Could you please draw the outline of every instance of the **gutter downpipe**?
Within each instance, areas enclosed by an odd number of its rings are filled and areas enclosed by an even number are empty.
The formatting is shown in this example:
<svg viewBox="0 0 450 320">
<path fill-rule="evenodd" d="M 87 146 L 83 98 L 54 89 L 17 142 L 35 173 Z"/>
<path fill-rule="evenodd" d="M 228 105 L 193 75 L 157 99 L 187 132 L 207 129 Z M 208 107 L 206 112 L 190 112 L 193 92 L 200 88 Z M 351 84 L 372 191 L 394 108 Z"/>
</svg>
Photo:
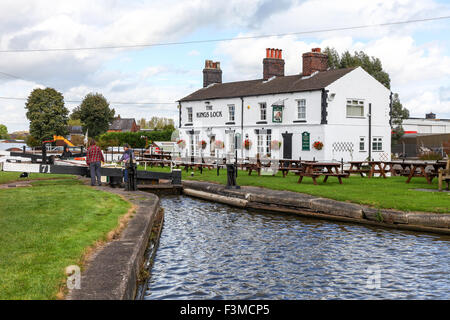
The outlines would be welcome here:
<svg viewBox="0 0 450 320">
<path fill-rule="evenodd" d="M 372 151 L 372 142 L 371 133 L 372 135 L 371 128 L 371 117 L 372 105 L 373 104 L 369 103 L 369 111 L 368 115 L 369 125 L 369 134 L 368 132 L 369 137 L 368 141 L 369 145 L 369 161 L 372 161 L 371 153 Z"/>
<path fill-rule="evenodd" d="M 244 139 L 243 133 L 243 129 L 244 107 L 244 98 L 242 97 L 240 97 L 241 101 L 241 139 Z M 243 141 L 241 141 L 241 159 L 243 159 Z"/>
</svg>

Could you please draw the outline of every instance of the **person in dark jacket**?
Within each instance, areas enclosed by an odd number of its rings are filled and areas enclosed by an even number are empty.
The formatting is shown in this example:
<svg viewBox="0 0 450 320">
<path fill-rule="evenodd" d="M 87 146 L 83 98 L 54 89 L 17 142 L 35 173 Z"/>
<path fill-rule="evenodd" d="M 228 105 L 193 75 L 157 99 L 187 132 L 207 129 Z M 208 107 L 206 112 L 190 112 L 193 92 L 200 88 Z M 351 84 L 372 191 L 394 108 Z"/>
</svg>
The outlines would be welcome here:
<svg viewBox="0 0 450 320">
<path fill-rule="evenodd" d="M 63 159 L 67 159 L 72 157 L 72 153 L 69 149 L 67 145 L 65 145 L 64 148 L 64 150 L 60 158 Z"/>
<path fill-rule="evenodd" d="M 118 161 L 124 163 L 125 167 L 124 172 L 124 182 L 127 183 L 128 181 L 128 173 L 127 164 L 131 161 L 129 160 L 134 159 L 134 155 L 133 151 L 128 144 L 124 144 L 123 149 L 124 147 L 124 152 L 122 156 Z"/>
</svg>

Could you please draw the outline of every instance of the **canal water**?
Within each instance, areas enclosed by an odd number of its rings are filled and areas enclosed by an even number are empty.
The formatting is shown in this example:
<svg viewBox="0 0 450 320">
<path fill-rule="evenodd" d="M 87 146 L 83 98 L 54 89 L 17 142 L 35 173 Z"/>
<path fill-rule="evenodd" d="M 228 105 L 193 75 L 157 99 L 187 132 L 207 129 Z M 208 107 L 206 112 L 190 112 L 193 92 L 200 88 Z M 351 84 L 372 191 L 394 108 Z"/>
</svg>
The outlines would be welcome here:
<svg viewBox="0 0 450 320">
<path fill-rule="evenodd" d="M 253 212 L 182 196 L 169 196 L 161 198 L 162 206 L 165 210 L 165 221 L 150 277 L 145 287 L 144 299 L 392 299 L 450 299 L 449 265 L 450 261 L 450 237 L 377 228 L 319 220 L 307 219 L 292 215 Z"/>
</svg>

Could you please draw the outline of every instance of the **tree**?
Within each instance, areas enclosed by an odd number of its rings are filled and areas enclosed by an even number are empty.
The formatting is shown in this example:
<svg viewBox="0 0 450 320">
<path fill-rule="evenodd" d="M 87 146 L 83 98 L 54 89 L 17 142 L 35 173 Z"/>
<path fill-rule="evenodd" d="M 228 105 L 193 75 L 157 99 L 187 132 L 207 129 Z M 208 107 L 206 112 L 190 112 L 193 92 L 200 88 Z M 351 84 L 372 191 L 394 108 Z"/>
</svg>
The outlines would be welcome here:
<svg viewBox="0 0 450 320">
<path fill-rule="evenodd" d="M 83 100 L 80 106 L 76 108 L 72 114 L 73 118 L 75 113 L 75 117 L 79 117 L 81 121 L 83 133 L 85 134 L 87 130 L 90 137 L 94 137 L 106 132 L 114 119 L 115 111 L 114 109 L 110 109 L 109 104 L 106 99 L 102 94 L 96 93 L 89 93 Z"/>
<path fill-rule="evenodd" d="M 82 124 L 81 125 L 81 120 L 79 119 L 73 119 L 69 118 L 68 123 L 69 126 L 81 126 Z"/>
<path fill-rule="evenodd" d="M 338 52 L 333 48 L 326 47 L 324 51 L 328 56 L 328 66 L 333 69 L 347 68 L 352 67 L 356 67 L 360 66 L 386 87 L 390 90 L 390 78 L 388 73 L 383 70 L 381 62 L 378 58 L 370 57 L 362 51 L 356 52 L 352 55 L 349 51 L 345 51 L 340 57 Z"/>
<path fill-rule="evenodd" d="M 398 93 L 394 93 L 392 97 L 392 106 L 391 119 L 391 123 L 392 127 L 396 127 L 402 125 L 403 120 L 409 118 L 409 110 L 403 107 L 400 101 Z"/>
<path fill-rule="evenodd" d="M 141 118 L 138 122 L 138 126 L 139 125 L 141 129 L 147 129 L 148 127 L 148 125 L 145 118 Z"/>
<path fill-rule="evenodd" d="M 151 118 L 151 119 L 148 123 L 148 128 L 156 130 L 162 130 L 169 129 L 173 130 L 174 128 L 174 123 L 173 119 L 162 117 L 157 117 L 155 116 Z"/>
<path fill-rule="evenodd" d="M 353 55 L 346 51 L 340 56 L 338 52 L 333 48 L 326 47 L 324 51 L 328 56 L 328 66 L 333 69 L 353 67 L 361 66 L 364 70 L 370 74 L 387 88 L 390 89 L 390 78 L 388 73 L 383 70 L 380 59 L 374 57 L 370 57 L 362 51 L 357 52 Z M 397 143 L 398 141 L 404 133 L 402 126 L 403 119 L 407 119 L 409 116 L 409 111 L 402 106 L 398 93 L 394 93 L 392 99 L 391 126 L 393 132 L 391 140 L 393 144 Z"/>
<path fill-rule="evenodd" d="M 394 93 L 392 97 L 391 123 L 391 127 L 393 132 L 391 142 L 393 145 L 397 144 L 400 138 L 404 135 L 404 131 L 402 125 L 403 120 L 409 118 L 409 113 L 408 109 L 404 108 L 401 103 L 398 94 Z"/>
<path fill-rule="evenodd" d="M 9 138 L 8 131 L 6 126 L 2 124 L 0 124 L 0 139 L 7 139 Z"/>
<path fill-rule="evenodd" d="M 30 135 L 36 140 L 40 142 L 53 139 L 53 135 L 60 135 L 64 136 L 68 134 L 67 126 L 69 110 L 64 105 L 64 98 L 61 93 L 52 88 L 48 88 L 44 89 L 35 89 L 32 91 L 25 104 L 27 118 L 30 120 Z"/>
</svg>

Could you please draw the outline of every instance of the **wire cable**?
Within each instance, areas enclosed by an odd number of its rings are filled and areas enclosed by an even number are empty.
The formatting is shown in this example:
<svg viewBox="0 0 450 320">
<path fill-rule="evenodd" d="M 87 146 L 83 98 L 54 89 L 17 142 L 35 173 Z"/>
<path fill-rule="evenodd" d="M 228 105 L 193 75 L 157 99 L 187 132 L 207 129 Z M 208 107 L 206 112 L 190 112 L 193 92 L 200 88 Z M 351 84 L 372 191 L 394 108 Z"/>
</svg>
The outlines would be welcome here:
<svg viewBox="0 0 450 320">
<path fill-rule="evenodd" d="M 426 22 L 433 21 L 450 19 L 450 16 L 440 16 L 442 17 L 437 17 L 391 22 L 376 24 L 365 25 L 345 27 L 341 27 L 304 31 L 285 33 L 239 37 L 231 38 L 211 39 L 173 42 L 152 43 L 144 44 L 120 45 L 103 46 L 93 47 L 63 48 L 32 49 L 22 49 L 0 50 L 0 53 L 19 53 L 42 52 L 75 51 L 90 50 L 122 49 L 128 49 L 149 47 L 166 46 L 178 45 L 195 44 L 217 42 L 232 41 L 276 37 L 280 37 L 294 35 L 299 35 L 319 33 L 338 31 L 352 30 L 377 27 L 381 27 L 422 22 Z"/>
</svg>

